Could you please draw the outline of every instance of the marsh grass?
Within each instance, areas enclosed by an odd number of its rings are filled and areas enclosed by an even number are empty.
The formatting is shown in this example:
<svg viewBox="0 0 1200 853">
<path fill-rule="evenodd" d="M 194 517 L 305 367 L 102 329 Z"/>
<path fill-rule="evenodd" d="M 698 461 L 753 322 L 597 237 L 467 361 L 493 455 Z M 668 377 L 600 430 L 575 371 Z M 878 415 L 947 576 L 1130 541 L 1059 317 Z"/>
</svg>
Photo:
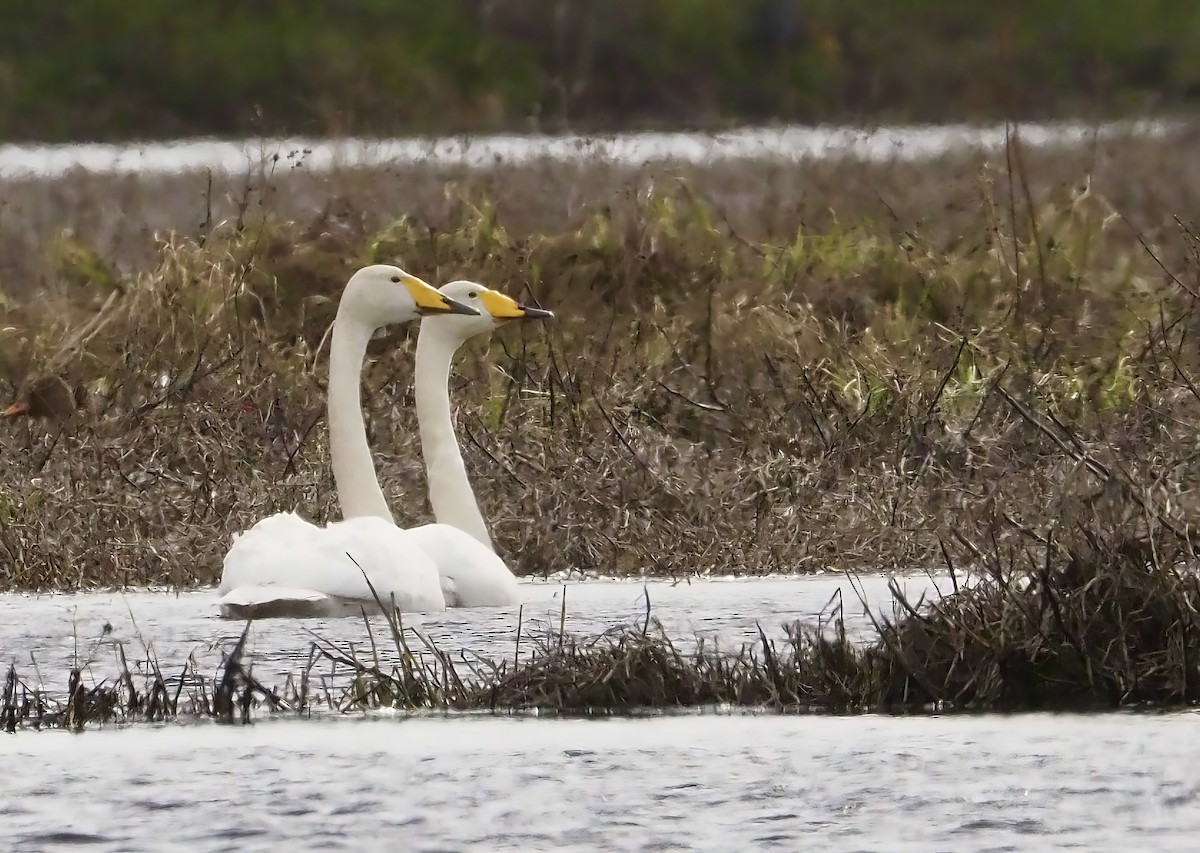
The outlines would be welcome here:
<svg viewBox="0 0 1200 853">
<path fill-rule="evenodd" d="M 912 601 L 894 584 L 891 615 L 866 610 L 878 633 L 874 640 L 856 643 L 847 638 L 841 594 L 832 599 L 814 624 L 792 623 L 783 642 L 769 639 L 760 626 L 758 643 L 724 651 L 697 637 L 684 652 L 653 617 L 648 593 L 644 620 L 587 638 L 565 633 L 566 600 L 559 624 L 517 639 L 512 660 L 452 659 L 416 630 L 405 630 L 398 612 L 386 616 L 399 665 L 383 667 L 373 638 L 369 657 L 318 639 L 313 653 L 355 674 L 336 707 L 343 712 L 386 708 L 470 711 L 529 710 L 583 715 L 722 706 L 769 709 L 782 712 L 887 713 L 1188 707 L 1197 700 L 1200 576 L 1185 569 L 1195 557 L 1189 544 L 1172 532 L 1135 540 L 1100 519 L 1058 542 L 1038 541 L 1029 547 L 985 552 L 960 535 L 959 546 L 976 558 L 970 576 L 954 566 L 950 548 L 944 549 L 951 586 L 929 601 Z M 415 654 L 405 633 L 421 644 Z"/>
<path fill-rule="evenodd" d="M 66 696 L 31 685 L 11 665 L 0 698 L 0 726 L 7 730 L 61 727 L 77 730 L 104 724 L 196 720 L 243 724 L 266 717 L 363 714 L 385 710 L 407 714 L 465 712 L 606 716 L 668 711 L 743 708 L 788 713 L 945 713 L 967 711 L 1162 709 L 1193 706 L 1197 699 L 1200 579 L 1183 568 L 1193 556 L 1175 535 L 1161 532 L 1136 543 L 1101 521 L 1067 541 L 985 553 L 964 537 L 945 549 L 950 584 L 931 600 L 910 601 L 897 587 L 890 614 L 868 611 L 877 635 L 862 643 L 847 638 L 841 595 L 832 599 L 814 623 L 786 625 L 785 640 L 770 639 L 760 627 L 758 643 L 725 650 L 698 636 L 685 645 L 668 636 L 654 617 L 648 593 L 643 619 L 590 637 L 565 632 L 567 602 L 557 623 L 518 626 L 511 656 L 498 659 L 448 653 L 381 603 L 382 618 L 366 616 L 366 644 L 338 644 L 314 635 L 305 667 L 270 688 L 255 677 L 244 649 L 253 624 L 249 622 L 213 677 L 200 676 L 190 660 L 177 677 L 164 676 L 148 647 L 138 677 L 132 676 L 123 645 L 114 644 L 116 675 L 96 681 L 98 640 L 87 661 L 70 669 Z M 952 551 L 977 554 L 974 572 L 964 574 L 952 562 Z"/>
<path fill-rule="evenodd" d="M 67 674 L 65 693 L 46 686 L 46 674 L 36 660 L 31 661 L 32 679 L 10 662 L 0 697 L 0 729 L 11 733 L 21 728 L 63 728 L 79 732 L 89 726 L 111 723 L 144 722 L 158 723 L 177 719 L 182 715 L 215 711 L 210 689 L 213 682 L 196 673 L 190 658 L 173 678 L 164 675 L 151 648 L 143 645 L 144 660 L 131 668 L 124 644 L 110 640 L 110 627 L 106 627 L 82 654 L 78 650 Z M 239 650 L 237 646 L 227 660 L 227 666 L 237 672 Z M 112 666 L 104 665 L 105 651 L 112 651 Z M 96 673 L 102 670 L 108 674 L 98 678 Z"/>
<path fill-rule="evenodd" d="M 554 225 L 561 195 L 511 208 L 518 172 L 442 186 L 436 213 L 385 216 L 369 175 L 325 203 L 303 220 L 284 216 L 277 186 L 262 176 L 198 231 L 159 233 L 152 257 L 55 241 L 47 250 L 57 272 L 41 290 L 14 287 L 6 298 L 0 368 L 15 398 L 42 376 L 60 376 L 83 404 L 62 418 L 0 420 L 0 546 L 7 589 L 72 589 L 131 584 L 194 585 L 215 581 L 230 534 L 272 511 L 297 508 L 318 522 L 336 516 L 324 424 L 324 338 L 345 278 L 362 262 L 394 260 L 436 282 L 465 275 L 557 311 L 543 329 L 513 328 L 464 348 L 453 378 L 459 436 L 479 499 L 501 551 L 519 575 L 569 570 L 618 575 L 890 570 L 939 565 L 955 530 L 994 549 L 1081 526 L 1101 504 L 1132 516 L 1124 525 L 1189 531 L 1195 508 L 1197 264 L 1196 228 L 1161 200 L 1193 202 L 1179 145 L 1125 140 L 1112 152 L 1092 151 L 1071 180 L 1059 161 L 1014 142 L 1002 163 L 895 165 L 890 187 L 950 170 L 944 195 L 961 206 L 935 221 L 930 199 L 869 209 L 865 200 L 886 172 L 872 165 L 840 197 L 813 226 L 809 200 L 775 198 L 756 222 L 732 174 L 664 180 L 661 173 L 634 175 L 606 196 L 599 176 L 579 181 L 590 201 Z M 412 330 L 390 331 L 373 343 L 365 377 L 367 422 L 382 482 L 405 524 L 428 520 L 411 400 Z M 746 166 L 754 187 L 797 177 L 783 168 Z"/>
</svg>

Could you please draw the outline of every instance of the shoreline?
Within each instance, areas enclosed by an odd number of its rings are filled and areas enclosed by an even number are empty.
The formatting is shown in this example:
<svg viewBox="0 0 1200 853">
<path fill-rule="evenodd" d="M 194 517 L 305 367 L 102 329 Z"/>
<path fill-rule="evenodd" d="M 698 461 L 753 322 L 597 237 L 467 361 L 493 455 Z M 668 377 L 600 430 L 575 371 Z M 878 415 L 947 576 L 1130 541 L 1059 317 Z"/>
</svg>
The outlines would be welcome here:
<svg viewBox="0 0 1200 853">
<path fill-rule="evenodd" d="M 794 619 L 781 637 L 769 638 L 759 626 L 757 640 L 723 645 L 697 630 L 689 646 L 681 635 L 668 633 L 648 598 L 643 615 L 600 631 L 567 629 L 578 615 L 565 598 L 557 628 L 534 617 L 519 618 L 507 654 L 446 651 L 427 623 L 415 628 L 405 615 L 382 612 L 366 618 L 367 638 L 331 640 L 324 629 L 304 630 L 307 656 L 296 653 L 281 662 L 262 650 L 251 619 L 234 636 L 219 631 L 208 647 L 220 649 L 220 662 L 212 672 L 191 653 L 181 661 L 162 663 L 153 641 L 137 630 L 136 643 L 106 622 L 99 638 L 85 641 L 87 661 L 70 663 L 66 689 L 47 686 L 46 673 L 60 671 L 42 655 L 21 666 L 12 655 L 0 697 L 0 727 L 10 732 L 35 728 L 89 729 L 206 721 L 240 724 L 287 719 L 474 717 L 637 718 L 678 714 L 817 715 L 849 717 L 868 715 L 940 716 L 987 713 L 1044 713 L 1124 711 L 1167 713 L 1196 707 L 1186 677 L 1161 684 L 1154 660 L 1138 660 L 1149 695 L 1118 697 L 1104 689 L 1105 673 L 1078 673 L 1070 651 L 1075 641 L 1069 628 L 1022 626 L 1010 625 L 1013 611 L 1031 612 L 1056 598 L 1070 621 L 1096 618 L 1071 579 L 1058 579 L 1055 593 L 993 575 L 969 585 L 918 596 L 898 588 L 887 611 L 859 597 L 872 628 L 861 636 L 848 634 L 844 605 L 828 603 L 817 621 Z M 1168 594 L 1161 579 L 1136 580 L 1141 568 L 1132 563 L 1096 573 L 1101 585 L 1139 583 L 1143 589 L 1121 593 L 1134 600 L 1148 588 L 1159 595 L 1191 596 L 1187 589 Z M 1019 648 L 1046 656 L 1041 666 L 1005 673 L 1005 661 Z M 1104 632 L 1127 636 L 1147 616 L 1135 613 L 1127 626 L 1120 615 L 1105 618 Z M 977 643 L 961 640 L 977 632 L 995 633 Z M 99 652 L 107 645 L 112 647 L 116 670 Z"/>
<path fill-rule="evenodd" d="M 607 134 L 489 134 L 371 138 L 264 137 L 233 140 L 209 137 L 129 143 L 0 144 L 0 181 L 61 179 L 75 171 L 98 175 L 176 175 L 200 171 L 238 174 L 275 165 L 321 172 L 339 168 L 367 168 L 416 163 L 429 166 L 461 166 L 483 169 L 542 160 L 565 163 L 603 160 L 622 165 L 639 165 L 667 161 L 694 163 L 744 159 L 777 159 L 783 161 L 848 158 L 869 161 L 922 160 L 950 153 L 1003 147 L 1007 129 L 1018 133 L 1029 147 L 1072 145 L 1121 137 L 1162 138 L 1195 126 L 1193 121 L 1175 118 L 1138 118 L 1092 122 L 1066 119 L 1049 122 L 964 124 L 749 126 L 725 131 L 703 132 L 642 131 Z"/>
<path fill-rule="evenodd" d="M 867 571 L 830 568 L 801 573 L 793 572 L 700 574 L 684 576 L 676 576 L 665 574 L 639 575 L 619 575 L 555 573 L 548 576 L 524 575 L 516 577 L 520 584 L 533 587 L 586 584 L 613 584 L 634 585 L 646 583 L 677 585 L 693 583 L 709 583 L 716 584 L 764 581 L 802 581 L 813 578 L 844 577 L 860 577 L 909 579 L 918 577 L 949 580 L 949 576 L 942 572 L 916 569 L 901 572 L 889 571 L 883 569 Z M 100 586 L 77 589 L 0 589 L 0 598 L 111 595 L 175 595 L 215 593 L 217 587 L 211 583 L 176 587 L 160 585 L 136 586 Z"/>
</svg>

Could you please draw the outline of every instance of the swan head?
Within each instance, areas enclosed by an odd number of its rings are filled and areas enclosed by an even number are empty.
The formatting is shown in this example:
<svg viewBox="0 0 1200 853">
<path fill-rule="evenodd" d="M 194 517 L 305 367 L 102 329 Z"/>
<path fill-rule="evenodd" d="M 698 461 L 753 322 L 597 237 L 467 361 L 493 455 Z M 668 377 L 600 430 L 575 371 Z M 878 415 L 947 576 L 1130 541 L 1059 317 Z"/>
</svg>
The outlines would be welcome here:
<svg viewBox="0 0 1200 853">
<path fill-rule="evenodd" d="M 461 280 L 447 283 L 439 289 L 442 294 L 454 302 L 477 309 L 478 315 L 444 316 L 431 319 L 422 324 L 446 329 L 464 340 L 477 335 L 491 333 L 501 325 L 514 320 L 546 319 L 554 316 L 552 312 L 543 309 L 521 305 L 509 296 L 472 281 Z"/>
<path fill-rule="evenodd" d="M 405 323 L 427 316 L 454 314 L 478 319 L 482 309 L 464 304 L 441 292 L 422 280 L 393 265 L 376 264 L 359 269 L 350 279 L 346 286 L 339 311 L 344 310 L 376 328 L 388 325 Z"/>
</svg>

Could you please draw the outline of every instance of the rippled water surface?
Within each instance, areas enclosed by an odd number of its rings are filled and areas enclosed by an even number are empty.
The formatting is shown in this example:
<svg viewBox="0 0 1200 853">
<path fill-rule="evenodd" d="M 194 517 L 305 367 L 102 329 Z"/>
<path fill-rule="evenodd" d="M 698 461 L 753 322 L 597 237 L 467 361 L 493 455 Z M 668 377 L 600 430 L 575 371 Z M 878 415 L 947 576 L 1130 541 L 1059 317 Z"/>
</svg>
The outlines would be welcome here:
<svg viewBox="0 0 1200 853">
<path fill-rule="evenodd" d="M 337 165 L 375 165 L 401 163 L 460 164 L 478 167 L 543 159 L 569 162 L 597 158 L 632 164 L 669 159 L 695 162 L 752 157 L 791 159 L 846 156 L 869 159 L 933 157 L 960 148 L 993 148 L 1004 144 L 1004 126 L 934 125 L 866 129 L 838 126 L 750 128 L 720 133 L 650 132 L 595 136 L 504 135 L 423 139 L 252 139 L 236 141 L 201 139 L 141 144 L 0 145 L 0 178 L 58 177 L 77 167 L 99 173 L 137 174 L 171 173 L 206 169 L 239 173 L 274 156 L 300 158 L 308 170 L 321 170 Z M 1093 138 L 1131 133 L 1161 135 L 1172 129 L 1167 122 L 1145 121 L 1095 125 L 1067 122 L 1022 125 L 1022 139 L 1029 145 L 1074 144 Z"/>
<path fill-rule="evenodd" d="M 1200 743 L 1193 714 L 910 718 L 798 718 L 711 714 L 618 720 L 575 720 L 471 716 L 270 718 L 242 728 L 200 723 L 99 729 L 76 735 L 55 731 L 0 735 L 0 823 L 6 849 L 25 851 L 84 849 L 123 851 L 182 849 L 191 851 L 295 849 L 400 850 L 669 850 L 979 851 L 1064 849 L 1097 850 L 1192 850 L 1200 827 Z M 190 654 L 211 671 L 242 625 L 217 618 L 215 593 L 0 596 L 0 658 L 55 683 L 74 660 L 91 655 L 100 676 L 113 667 L 116 641 L 137 661 L 145 641 L 168 673 Z M 728 646 L 755 640 L 757 626 L 778 637 L 785 622 L 814 621 L 840 589 L 851 631 L 867 637 L 869 624 L 847 578 L 825 576 L 690 583 L 593 581 L 566 584 L 566 628 L 586 634 L 643 618 L 646 594 L 669 635 L 685 639 L 697 631 Z M 260 678 L 295 671 L 306 659 L 312 631 L 343 643 L 366 641 L 361 619 L 269 620 L 254 624 L 250 649 Z M 513 654 L 518 613 L 514 610 L 455 611 L 409 619 L 444 648 L 507 656 Z M 524 631 L 537 631 L 560 618 L 564 584 L 525 583 Z M 862 589 L 871 606 L 888 612 L 887 579 L 864 578 Z M 919 576 L 897 580 L 913 596 L 931 588 L 935 581 Z"/>
<path fill-rule="evenodd" d="M 941 718 L 796 718 L 713 715 L 601 721 L 474 718 L 262 723 L 243 728 L 202 725 L 101 731 L 75 736 L 60 732 L 20 734 L 0 740 L 6 772 L 0 775 L 0 826 L 9 850 L 203 851 L 289 849 L 400 850 L 702 850 L 943 851 L 1112 850 L 1194 850 L 1200 827 L 1200 751 L 1194 715 L 1143 717 L 1126 715 Z"/>
</svg>

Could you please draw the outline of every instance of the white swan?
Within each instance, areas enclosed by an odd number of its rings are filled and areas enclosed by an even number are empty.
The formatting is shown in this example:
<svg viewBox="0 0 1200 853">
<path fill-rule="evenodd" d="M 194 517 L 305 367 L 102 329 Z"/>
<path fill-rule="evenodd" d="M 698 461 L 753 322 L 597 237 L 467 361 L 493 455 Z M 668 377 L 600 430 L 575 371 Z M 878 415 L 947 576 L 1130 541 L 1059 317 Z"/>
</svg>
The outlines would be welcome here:
<svg viewBox="0 0 1200 853">
<path fill-rule="evenodd" d="M 393 266 L 375 265 L 360 269 L 347 283 L 334 321 L 330 352 L 328 411 L 331 454 L 336 484 L 346 520 L 320 528 L 291 513 L 278 513 L 262 520 L 243 533 L 237 534 L 226 556 L 218 589 L 221 614 L 229 618 L 275 615 L 329 615 L 345 611 L 347 605 L 375 604 L 367 578 L 382 601 L 392 600 L 402 611 L 442 611 L 446 605 L 435 563 L 414 536 L 394 525 L 374 473 L 361 410 L 361 367 L 371 335 L 381 326 L 409 322 L 425 315 L 454 313 L 478 317 L 478 309 L 455 302 L 423 281 Z"/>
<path fill-rule="evenodd" d="M 517 319 L 542 319 L 554 316 L 550 311 L 523 306 L 504 294 L 470 281 L 456 281 L 439 288 L 446 297 L 479 310 L 478 315 L 428 317 L 421 322 L 416 351 L 415 374 L 415 400 L 431 503 L 437 522 L 408 529 L 436 564 L 448 607 L 508 606 L 521 602 L 516 578 L 495 551 L 485 523 L 471 488 L 454 430 L 448 384 L 453 355 L 469 338 L 494 331 L 500 324 Z"/>
</svg>

